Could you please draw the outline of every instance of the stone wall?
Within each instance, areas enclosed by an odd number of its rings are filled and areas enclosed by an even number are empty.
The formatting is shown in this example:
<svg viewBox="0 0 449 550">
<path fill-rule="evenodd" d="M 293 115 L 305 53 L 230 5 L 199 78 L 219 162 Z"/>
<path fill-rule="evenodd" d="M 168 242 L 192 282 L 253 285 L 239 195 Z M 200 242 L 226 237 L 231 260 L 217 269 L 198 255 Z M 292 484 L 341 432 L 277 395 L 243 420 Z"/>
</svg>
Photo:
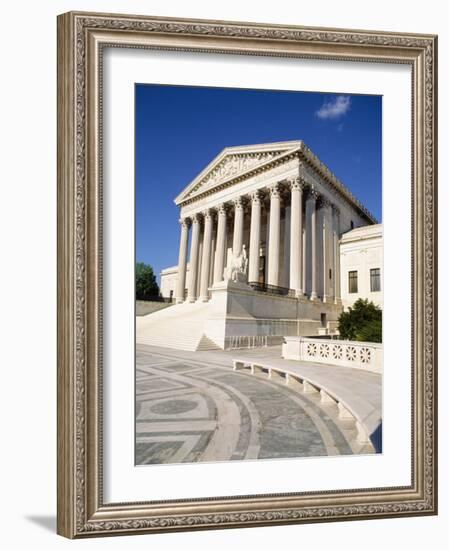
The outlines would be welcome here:
<svg viewBox="0 0 449 550">
<path fill-rule="evenodd" d="M 136 300 L 136 316 L 143 316 L 165 308 L 170 306 L 174 304 L 169 303 L 153 301 L 148 301 Z"/>
</svg>

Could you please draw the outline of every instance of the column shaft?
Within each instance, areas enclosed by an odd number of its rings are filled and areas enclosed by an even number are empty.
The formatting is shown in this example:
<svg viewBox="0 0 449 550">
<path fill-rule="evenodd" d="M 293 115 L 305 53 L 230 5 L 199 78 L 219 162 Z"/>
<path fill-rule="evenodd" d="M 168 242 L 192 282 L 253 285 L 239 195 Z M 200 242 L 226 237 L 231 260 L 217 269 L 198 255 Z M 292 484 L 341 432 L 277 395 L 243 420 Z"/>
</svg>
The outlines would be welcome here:
<svg viewBox="0 0 449 550">
<path fill-rule="evenodd" d="M 198 262 L 197 267 L 196 290 L 196 297 L 198 298 L 200 294 L 201 281 L 202 265 L 202 260 L 203 242 L 204 232 L 200 226 L 199 244 L 198 249 Z"/>
<path fill-rule="evenodd" d="M 186 268 L 187 264 L 188 235 L 189 233 L 189 220 L 183 219 L 181 222 L 181 232 L 179 252 L 178 267 L 178 271 L 176 291 L 176 303 L 181 303 L 184 301 L 185 297 Z"/>
<path fill-rule="evenodd" d="M 234 201 L 235 208 L 234 209 L 234 221 L 233 244 L 233 255 L 237 256 L 242 252 L 243 238 L 244 210 L 242 199 L 243 198 L 239 197 Z"/>
<path fill-rule="evenodd" d="M 307 292 L 307 234 L 306 223 L 303 224 L 302 243 L 302 275 L 301 273 L 302 281 L 302 289 L 304 294 L 308 293 Z"/>
<path fill-rule="evenodd" d="M 214 276 L 215 257 L 216 243 L 216 231 L 213 227 L 212 231 L 211 248 L 210 270 L 209 277 L 209 286 L 213 286 Z M 214 222 L 212 225 L 214 226 Z"/>
<path fill-rule="evenodd" d="M 325 199 L 323 199 L 322 208 L 323 208 L 322 217 L 322 244 L 323 266 L 323 297 L 322 295 L 323 302 L 328 302 L 330 295 L 330 279 L 329 275 L 330 263 L 330 248 L 329 235 L 330 237 L 329 217 L 330 203 Z"/>
<path fill-rule="evenodd" d="M 303 260 L 302 255 L 303 248 L 302 237 L 303 228 L 302 217 L 302 201 L 303 195 L 302 186 L 299 178 L 295 178 L 291 183 L 291 223 L 290 246 L 290 288 L 295 290 L 295 294 L 299 296 L 303 294 L 303 281 L 302 270 Z"/>
<path fill-rule="evenodd" d="M 217 234 L 216 243 L 216 247 L 214 271 L 214 284 L 221 282 L 224 278 L 225 253 L 227 225 L 226 210 L 224 205 L 220 205 L 218 212 Z"/>
<path fill-rule="evenodd" d="M 334 299 L 335 303 L 339 303 L 341 300 L 341 292 L 340 269 L 340 262 L 339 239 L 339 211 L 337 207 L 334 207 L 333 212 L 333 229 L 334 251 L 334 268 L 335 272 L 334 281 Z"/>
<path fill-rule="evenodd" d="M 311 253 L 310 262 L 311 260 L 311 293 L 310 300 L 317 300 L 317 247 L 316 231 L 317 219 L 316 207 L 317 193 L 311 192 L 309 199 L 311 202 Z"/>
<path fill-rule="evenodd" d="M 210 269 L 211 253 L 212 229 L 212 225 L 213 219 L 210 211 L 208 210 L 204 212 L 204 232 L 202 256 L 201 271 L 200 298 L 203 301 L 208 301 L 208 293 Z"/>
<path fill-rule="evenodd" d="M 327 231 L 328 237 L 329 263 L 328 267 L 330 276 L 329 279 L 329 301 L 333 302 L 335 295 L 335 277 L 336 273 L 335 269 L 334 238 L 334 230 L 333 213 L 332 204 L 328 209 L 328 227 Z"/>
<path fill-rule="evenodd" d="M 194 215 L 192 221 L 192 238 L 190 255 L 189 270 L 189 278 L 188 301 L 192 302 L 196 301 L 197 295 L 197 285 L 198 263 L 199 242 L 200 230 L 200 221 L 198 215 Z"/>
<path fill-rule="evenodd" d="M 268 209 L 266 209 L 266 213 L 265 220 L 266 223 L 265 228 L 265 255 L 264 278 L 264 283 L 267 284 L 268 280 L 269 253 L 269 241 L 270 219 L 270 213 Z"/>
<path fill-rule="evenodd" d="M 270 189 L 271 194 L 270 199 L 270 219 L 269 234 L 268 285 L 279 286 L 280 236 L 280 198 L 279 187 L 276 185 Z"/>
<path fill-rule="evenodd" d="M 290 279 L 290 259 L 291 227 L 291 206 L 289 205 L 285 207 L 284 223 L 281 226 L 281 245 L 282 249 L 281 254 L 283 257 L 283 275 L 281 287 L 282 286 L 285 288 L 291 288 Z"/>
<path fill-rule="evenodd" d="M 261 198 L 259 193 L 255 192 L 252 196 L 251 217 L 250 235 L 249 256 L 248 282 L 259 282 L 260 243 L 261 217 Z"/>
</svg>

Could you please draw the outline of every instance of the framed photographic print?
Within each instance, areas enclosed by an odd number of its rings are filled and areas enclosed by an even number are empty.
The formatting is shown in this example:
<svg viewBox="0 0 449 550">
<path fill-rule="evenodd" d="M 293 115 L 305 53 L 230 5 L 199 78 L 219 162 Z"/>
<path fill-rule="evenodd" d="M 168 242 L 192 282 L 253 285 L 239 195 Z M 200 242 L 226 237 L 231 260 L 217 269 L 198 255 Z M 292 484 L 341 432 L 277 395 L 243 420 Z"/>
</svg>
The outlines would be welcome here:
<svg viewBox="0 0 449 550">
<path fill-rule="evenodd" d="M 435 514 L 437 510 L 436 365 L 436 36 L 70 12 L 58 17 L 58 533 L 73 538 L 92 536 Z"/>
</svg>

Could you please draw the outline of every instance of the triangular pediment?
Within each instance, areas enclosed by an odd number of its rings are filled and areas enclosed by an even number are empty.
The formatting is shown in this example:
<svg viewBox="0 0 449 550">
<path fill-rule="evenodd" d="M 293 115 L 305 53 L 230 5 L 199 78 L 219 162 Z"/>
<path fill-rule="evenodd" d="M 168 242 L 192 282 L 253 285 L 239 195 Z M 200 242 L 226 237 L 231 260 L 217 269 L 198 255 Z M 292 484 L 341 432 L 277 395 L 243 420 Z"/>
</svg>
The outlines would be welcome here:
<svg viewBox="0 0 449 550">
<path fill-rule="evenodd" d="M 179 204 L 196 196 L 238 176 L 243 175 L 276 159 L 300 147 L 301 142 L 295 141 L 259 145 L 230 147 L 223 150 L 180 194 L 175 200 L 175 204 Z"/>
</svg>

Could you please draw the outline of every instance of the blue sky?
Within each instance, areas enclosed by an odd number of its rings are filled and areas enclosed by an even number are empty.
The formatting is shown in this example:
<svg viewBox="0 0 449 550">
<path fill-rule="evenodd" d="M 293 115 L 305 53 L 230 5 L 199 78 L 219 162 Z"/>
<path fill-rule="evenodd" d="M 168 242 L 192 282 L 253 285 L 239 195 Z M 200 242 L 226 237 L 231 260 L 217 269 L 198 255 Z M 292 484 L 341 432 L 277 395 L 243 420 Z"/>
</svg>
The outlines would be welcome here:
<svg viewBox="0 0 449 550">
<path fill-rule="evenodd" d="M 177 264 L 179 244 L 179 210 L 172 201 L 188 184 L 224 147 L 291 140 L 303 140 L 329 168 L 381 222 L 381 208 L 381 97 L 356 95 L 221 88 L 137 84 L 135 90 L 136 182 L 136 260 L 151 264 L 158 277 L 162 268 Z"/>
</svg>

